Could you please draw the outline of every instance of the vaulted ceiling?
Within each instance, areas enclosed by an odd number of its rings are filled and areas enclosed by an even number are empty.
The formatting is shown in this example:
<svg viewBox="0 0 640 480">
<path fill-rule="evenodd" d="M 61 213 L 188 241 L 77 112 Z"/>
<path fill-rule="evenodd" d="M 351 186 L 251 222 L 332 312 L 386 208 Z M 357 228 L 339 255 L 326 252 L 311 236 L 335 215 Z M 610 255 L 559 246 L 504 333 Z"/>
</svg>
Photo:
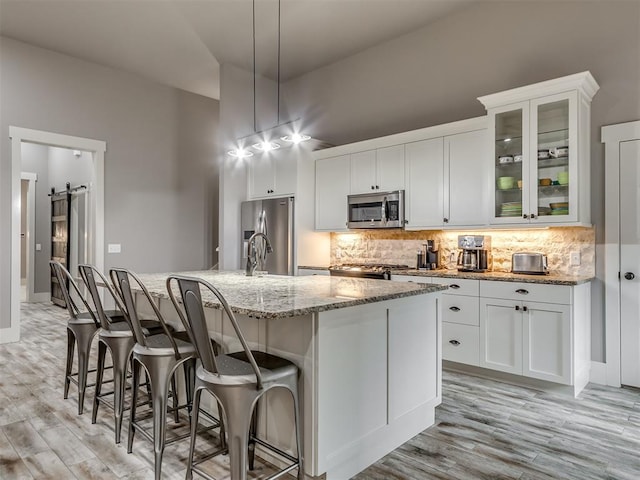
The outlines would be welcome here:
<svg viewBox="0 0 640 480">
<path fill-rule="evenodd" d="M 255 37 L 255 66 L 258 73 L 276 78 L 279 69 L 281 81 L 304 74 L 421 27 L 479 0 L 281 0 L 279 12 L 277 0 L 255 0 L 255 27 L 252 0 L 0 0 L 0 34 L 30 44 L 136 74 L 157 82 L 209 97 L 219 99 L 219 66 L 226 62 L 248 70 L 253 69 Z"/>
</svg>

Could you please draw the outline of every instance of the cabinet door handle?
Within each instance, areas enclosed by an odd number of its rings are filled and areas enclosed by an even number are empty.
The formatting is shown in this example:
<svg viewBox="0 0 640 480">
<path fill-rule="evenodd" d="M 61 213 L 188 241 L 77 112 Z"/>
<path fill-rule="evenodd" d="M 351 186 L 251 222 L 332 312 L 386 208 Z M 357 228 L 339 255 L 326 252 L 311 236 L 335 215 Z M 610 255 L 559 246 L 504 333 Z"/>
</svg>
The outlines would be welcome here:
<svg viewBox="0 0 640 480">
<path fill-rule="evenodd" d="M 536 214 L 531 214 L 530 217 L 531 219 L 535 219 L 536 218 Z"/>
<path fill-rule="evenodd" d="M 379 187 L 380 186 L 376 185 L 376 189 L 379 189 Z"/>
<path fill-rule="evenodd" d="M 373 190 L 376 188 L 372 185 L 371 188 Z"/>
<path fill-rule="evenodd" d="M 632 272 L 626 272 L 624 275 L 625 279 L 629 280 L 633 280 L 635 278 L 635 274 Z"/>
<path fill-rule="evenodd" d="M 448 308 L 451 309 L 449 310 L 456 312 L 460 311 L 460 308 L 456 306 L 452 306 Z"/>
<path fill-rule="evenodd" d="M 516 305 L 515 308 L 516 311 L 519 311 L 520 310 L 520 306 Z"/>
<path fill-rule="evenodd" d="M 523 217 L 523 219 L 527 219 L 530 217 L 526 214 L 524 214 Z"/>
<path fill-rule="evenodd" d="M 443 218 L 443 223 L 448 223 L 449 221 L 449 219 L 447 218 Z"/>
<path fill-rule="evenodd" d="M 459 341 L 454 339 L 455 340 L 450 340 L 449 343 L 455 346 L 458 346 L 462 343 L 460 342 Z"/>
<path fill-rule="evenodd" d="M 517 293 L 521 294 L 526 295 L 530 292 L 529 291 L 525 289 L 517 289 L 516 292 Z"/>
<path fill-rule="evenodd" d="M 460 287 L 460 286 L 456 284 L 453 284 L 449 285 L 449 288 L 454 289 L 459 289 Z"/>
<path fill-rule="evenodd" d="M 523 311 L 526 312 L 528 311 L 528 307 L 527 306 L 523 306 Z"/>
</svg>

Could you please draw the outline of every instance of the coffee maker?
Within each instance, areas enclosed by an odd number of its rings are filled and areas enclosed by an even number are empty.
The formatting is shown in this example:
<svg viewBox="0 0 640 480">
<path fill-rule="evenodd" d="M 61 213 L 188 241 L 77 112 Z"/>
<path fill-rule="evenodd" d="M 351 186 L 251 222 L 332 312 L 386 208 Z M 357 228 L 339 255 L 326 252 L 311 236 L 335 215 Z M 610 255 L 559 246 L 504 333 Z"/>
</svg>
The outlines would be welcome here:
<svg viewBox="0 0 640 480">
<path fill-rule="evenodd" d="M 417 269 L 422 270 L 435 270 L 439 268 L 439 252 L 436 248 L 434 240 L 427 240 L 427 244 L 423 244 L 423 249 L 417 252 Z"/>
<path fill-rule="evenodd" d="M 461 250 L 458 255 L 457 268 L 459 271 L 474 272 L 484 272 L 490 269 L 490 237 L 481 235 L 458 235 L 458 248 Z"/>
</svg>

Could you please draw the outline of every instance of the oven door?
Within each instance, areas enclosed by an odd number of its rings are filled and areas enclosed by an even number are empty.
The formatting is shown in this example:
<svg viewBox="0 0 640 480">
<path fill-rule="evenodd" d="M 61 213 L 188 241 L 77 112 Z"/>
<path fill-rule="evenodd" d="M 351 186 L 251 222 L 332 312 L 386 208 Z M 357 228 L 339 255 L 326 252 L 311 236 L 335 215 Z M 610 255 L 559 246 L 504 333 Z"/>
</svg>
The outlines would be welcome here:
<svg viewBox="0 0 640 480">
<path fill-rule="evenodd" d="M 397 191 L 393 192 L 384 192 L 372 194 L 348 195 L 348 228 L 357 229 L 386 228 L 402 228 L 404 225 L 404 191 Z"/>
</svg>

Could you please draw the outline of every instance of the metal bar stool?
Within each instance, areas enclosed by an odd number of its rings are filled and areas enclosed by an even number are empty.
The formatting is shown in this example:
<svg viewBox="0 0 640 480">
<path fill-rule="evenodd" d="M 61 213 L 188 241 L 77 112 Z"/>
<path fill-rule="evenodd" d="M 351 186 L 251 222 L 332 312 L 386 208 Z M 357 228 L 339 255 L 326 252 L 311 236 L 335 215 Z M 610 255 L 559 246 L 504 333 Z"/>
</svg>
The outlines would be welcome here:
<svg viewBox="0 0 640 480">
<path fill-rule="evenodd" d="M 104 275 L 91 265 L 79 265 L 80 274 L 87 286 L 95 308 L 101 327 L 98 334 L 99 342 L 97 371 L 92 416 L 92 424 L 96 423 L 99 404 L 103 403 L 113 409 L 115 425 L 115 442 L 120 443 L 126 384 L 127 374 L 127 365 L 135 342 L 130 324 L 126 316 L 125 321 L 115 323 L 106 315 L 98 289 L 97 276 L 101 284 L 110 294 L 124 314 L 125 309 Z M 105 358 L 108 349 L 112 357 L 114 390 L 110 392 L 102 392 Z M 146 330 L 155 332 L 162 328 L 157 321 L 147 320 L 145 326 Z M 113 404 L 108 403 L 104 397 L 113 394 Z"/>
<path fill-rule="evenodd" d="M 171 274 L 166 281 L 169 295 L 178 313 L 183 316 L 171 284 L 176 280 L 186 315 L 189 334 L 194 339 L 200 360 L 196 372 L 191 441 L 186 479 L 191 479 L 194 472 L 211 479 L 198 465 L 204 461 L 222 452 L 216 451 L 195 462 L 193 458 L 197 433 L 198 417 L 201 394 L 205 389 L 212 394 L 221 405 L 228 434 L 227 440 L 232 480 L 247 480 L 247 467 L 250 463 L 248 446 L 256 442 L 292 463 L 268 478 L 277 478 L 297 468 L 299 480 L 304 480 L 304 475 L 298 389 L 299 370 L 296 365 L 286 359 L 263 352 L 250 350 L 240 329 L 237 321 L 227 302 L 219 291 L 208 282 L 198 278 Z M 296 434 L 297 458 L 257 437 L 255 430 L 258 400 L 269 390 L 278 387 L 287 389 L 293 397 Z M 208 301 L 217 299 L 228 317 L 242 346 L 244 351 L 217 356 L 208 341 L 208 334 L 200 286 L 205 286 Z"/>
<path fill-rule="evenodd" d="M 82 414 L 83 410 L 86 387 L 94 384 L 87 384 L 88 373 L 96 372 L 96 369 L 89 369 L 89 358 L 92 342 L 100 326 L 98 319 L 80 291 L 79 287 L 67 269 L 60 263 L 56 261 L 50 261 L 50 266 L 61 289 L 69 315 L 69 319 L 67 323 L 67 356 L 65 372 L 64 399 L 67 399 L 71 381 L 78 386 L 78 414 Z M 122 313 L 117 310 L 109 310 L 104 313 L 112 322 L 125 321 Z M 81 302 L 84 306 L 85 311 L 81 311 L 73 300 L 67 285 Z M 77 343 L 78 369 L 77 373 L 72 373 L 74 352 Z"/>
<path fill-rule="evenodd" d="M 185 332 L 173 332 L 169 330 L 159 309 L 146 287 L 135 273 L 124 269 L 115 268 L 110 271 L 110 276 L 123 300 L 126 314 L 131 324 L 135 338 L 132 356 L 133 366 L 133 393 L 128 436 L 128 453 L 131 453 L 135 432 L 139 431 L 144 437 L 153 442 L 155 459 L 155 478 L 160 480 L 164 445 L 189 437 L 190 433 L 176 436 L 167 441 L 166 436 L 166 419 L 168 407 L 169 385 L 170 381 L 175 382 L 175 373 L 179 367 L 183 366 L 185 376 L 186 404 L 176 405 L 177 393 L 174 385 L 173 392 L 174 406 L 170 409 L 178 422 L 178 410 L 185 408 L 191 413 L 196 351 Z M 141 367 L 145 369 L 151 385 L 153 433 L 151 434 L 141 427 L 140 421 L 150 417 L 136 418 L 137 396 Z M 164 331 L 153 335 L 144 332 L 137 314 L 131 287 L 132 280 L 137 289 L 145 295 Z M 216 428 L 221 425 L 215 418 L 211 417 L 214 421 L 213 425 L 202 430 Z"/>
</svg>

